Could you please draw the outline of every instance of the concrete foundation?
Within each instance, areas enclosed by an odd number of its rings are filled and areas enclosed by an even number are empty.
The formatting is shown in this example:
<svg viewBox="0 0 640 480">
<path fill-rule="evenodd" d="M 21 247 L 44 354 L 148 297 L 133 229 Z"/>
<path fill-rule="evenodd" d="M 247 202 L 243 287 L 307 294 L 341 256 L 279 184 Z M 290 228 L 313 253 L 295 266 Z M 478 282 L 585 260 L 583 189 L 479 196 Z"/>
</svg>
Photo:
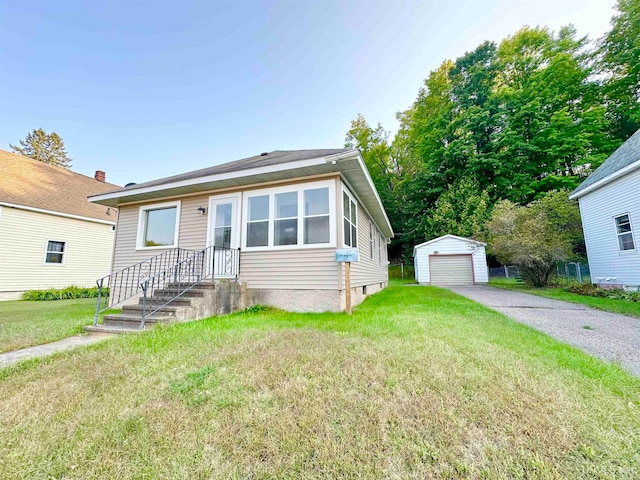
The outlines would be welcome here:
<svg viewBox="0 0 640 480">
<path fill-rule="evenodd" d="M 259 304 L 271 306 L 293 312 L 337 312 L 346 310 L 346 295 L 344 290 L 287 290 L 265 289 L 254 289 L 248 288 L 248 301 L 246 306 Z M 387 286 L 387 282 L 352 288 L 352 307 L 359 305 L 368 296 L 380 291 Z"/>
</svg>

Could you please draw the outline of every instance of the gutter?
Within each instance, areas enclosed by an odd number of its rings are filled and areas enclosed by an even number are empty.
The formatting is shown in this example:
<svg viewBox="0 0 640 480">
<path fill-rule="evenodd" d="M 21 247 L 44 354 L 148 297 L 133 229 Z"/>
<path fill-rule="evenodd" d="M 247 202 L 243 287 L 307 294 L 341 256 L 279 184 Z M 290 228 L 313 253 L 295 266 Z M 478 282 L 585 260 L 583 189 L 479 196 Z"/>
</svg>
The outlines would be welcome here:
<svg viewBox="0 0 640 480">
<path fill-rule="evenodd" d="M 82 216 L 43 209 L 15 204 L 8 203 L 4 202 L 0 202 L 0 206 L 2 206 L 39 213 L 68 218 L 79 220 L 92 222 L 102 224 L 111 225 L 113 226 L 117 224 L 114 220 L 113 222 L 95 218 Z"/>
</svg>

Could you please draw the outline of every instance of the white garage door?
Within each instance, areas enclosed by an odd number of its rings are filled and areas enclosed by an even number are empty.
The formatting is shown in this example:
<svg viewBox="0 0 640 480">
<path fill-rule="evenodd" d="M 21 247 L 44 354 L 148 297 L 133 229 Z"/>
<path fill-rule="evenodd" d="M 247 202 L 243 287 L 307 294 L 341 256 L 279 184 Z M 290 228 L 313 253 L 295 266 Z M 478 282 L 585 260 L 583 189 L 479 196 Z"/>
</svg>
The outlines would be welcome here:
<svg viewBox="0 0 640 480">
<path fill-rule="evenodd" d="M 431 255 L 429 259 L 431 284 L 444 286 L 449 285 L 463 285 L 474 284 L 473 280 L 472 255 Z"/>
</svg>

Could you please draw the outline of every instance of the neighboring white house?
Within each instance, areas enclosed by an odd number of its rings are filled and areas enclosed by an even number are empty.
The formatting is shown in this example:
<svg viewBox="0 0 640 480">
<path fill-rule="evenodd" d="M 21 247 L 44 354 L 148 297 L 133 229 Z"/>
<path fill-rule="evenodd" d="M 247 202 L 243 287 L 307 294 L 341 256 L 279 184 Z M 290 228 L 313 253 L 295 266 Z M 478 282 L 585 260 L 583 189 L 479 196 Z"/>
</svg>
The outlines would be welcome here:
<svg viewBox="0 0 640 480">
<path fill-rule="evenodd" d="M 640 285 L 640 129 L 621 146 L 569 196 L 573 199 L 578 199 L 580 208 L 592 283 L 620 285 L 627 287 L 636 287 Z"/>
<path fill-rule="evenodd" d="M 173 268 L 176 259 L 215 247 L 214 278 L 233 277 L 248 287 L 253 302 L 271 305 L 293 311 L 340 311 L 346 307 L 345 265 L 336 261 L 336 248 L 358 248 L 360 261 L 351 266 L 351 296 L 353 306 L 387 285 L 387 241 L 394 233 L 371 178 L 357 149 L 320 150 L 276 151 L 171 177 L 129 186 L 119 190 L 91 197 L 89 201 L 119 210 L 112 271 L 116 272 L 139 264 L 151 269 L 154 278 Z M 124 275 L 110 277 L 112 304 L 129 295 L 119 293 L 127 288 L 116 285 Z"/>
<path fill-rule="evenodd" d="M 449 234 L 418 245 L 414 247 L 414 256 L 415 278 L 418 283 L 443 286 L 452 285 L 469 285 L 488 282 L 488 271 L 486 259 L 485 243 Z"/>
<path fill-rule="evenodd" d="M 97 171 L 95 178 L 89 177 L 22 156 L 0 150 L 0 300 L 18 299 L 24 291 L 34 289 L 61 288 L 73 285 L 88 287 L 95 286 L 96 277 L 110 273 L 117 210 L 88 203 L 87 196 L 113 189 L 118 187 L 104 182 L 104 172 Z"/>
</svg>

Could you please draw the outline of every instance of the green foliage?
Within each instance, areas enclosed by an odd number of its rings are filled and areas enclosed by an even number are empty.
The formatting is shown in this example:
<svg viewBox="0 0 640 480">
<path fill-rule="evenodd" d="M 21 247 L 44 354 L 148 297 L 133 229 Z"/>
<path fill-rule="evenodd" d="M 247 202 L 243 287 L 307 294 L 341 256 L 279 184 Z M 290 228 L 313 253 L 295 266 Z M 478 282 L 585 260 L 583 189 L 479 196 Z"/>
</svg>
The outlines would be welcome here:
<svg viewBox="0 0 640 480">
<path fill-rule="evenodd" d="M 55 132 L 49 134 L 40 128 L 30 132 L 24 140 L 20 140 L 20 146 L 10 145 L 12 151 L 19 154 L 45 163 L 64 168 L 70 169 L 72 165 L 72 161 L 68 156 L 65 148 L 63 139 Z"/>
<path fill-rule="evenodd" d="M 623 140 L 629 137 L 640 127 L 640 61 L 640 0 L 618 0 L 617 4 L 618 14 L 612 20 L 612 28 L 601 41 L 598 56 L 598 66 L 601 73 L 605 76 L 604 85 L 604 90 L 608 115 L 615 134 Z"/>
<path fill-rule="evenodd" d="M 404 271 L 404 279 L 414 279 L 415 275 L 414 266 L 410 265 L 405 265 L 403 269 L 398 265 L 390 265 L 388 268 L 388 275 L 390 279 L 399 279 L 403 278 L 402 272 Z"/>
<path fill-rule="evenodd" d="M 566 292 L 598 298 L 603 298 L 621 300 L 631 302 L 640 303 L 640 291 L 627 291 L 621 288 L 611 289 L 607 289 L 601 288 L 594 284 L 582 283 L 575 283 L 565 287 Z"/>
<path fill-rule="evenodd" d="M 97 298 L 98 294 L 98 288 L 85 288 L 74 286 L 70 286 L 63 289 L 31 290 L 25 292 L 22 296 L 22 300 L 35 301 L 43 301 L 62 300 L 86 298 Z M 108 295 L 108 289 L 103 289 L 103 295 Z"/>
<path fill-rule="evenodd" d="M 525 27 L 498 43 L 485 42 L 453 61 L 447 59 L 436 69 L 430 72 L 411 107 L 397 115 L 400 126 L 392 141 L 381 125 L 371 128 L 361 115 L 357 117 L 347 135 L 347 146 L 360 148 L 387 210 L 396 234 L 389 253 L 394 259 L 402 252 L 408 262 L 414 245 L 443 234 L 451 233 L 463 236 L 482 237 L 486 220 L 497 202 L 508 200 L 516 204 L 525 204 L 544 197 L 547 192 L 574 189 L 640 126 L 640 0 L 617 0 L 619 13 L 612 21 L 612 29 L 594 49 L 586 38 L 579 38 L 571 25 L 554 32 L 544 27 Z"/>
<path fill-rule="evenodd" d="M 481 191 L 477 182 L 470 178 L 464 178 L 455 183 L 438 198 L 433 209 L 426 218 L 425 233 L 425 238 L 435 238 L 448 234 L 477 239 L 484 239 L 485 225 L 490 216 L 490 201 L 487 191 Z"/>
<path fill-rule="evenodd" d="M 247 308 L 241 312 L 239 313 L 253 314 L 264 313 L 268 312 L 272 310 L 272 307 L 267 306 L 258 304 L 257 305 L 253 305 Z"/>
<path fill-rule="evenodd" d="M 514 264 L 519 266 L 523 280 L 532 286 L 541 287 L 548 285 L 557 262 L 568 260 L 579 245 L 582 237 L 580 215 L 576 202 L 569 200 L 567 191 L 561 190 L 548 193 L 541 198 L 525 206 L 516 205 L 507 199 L 496 204 L 490 220 L 487 225 L 489 252 L 495 255 L 498 260 L 504 264 Z"/>
</svg>

